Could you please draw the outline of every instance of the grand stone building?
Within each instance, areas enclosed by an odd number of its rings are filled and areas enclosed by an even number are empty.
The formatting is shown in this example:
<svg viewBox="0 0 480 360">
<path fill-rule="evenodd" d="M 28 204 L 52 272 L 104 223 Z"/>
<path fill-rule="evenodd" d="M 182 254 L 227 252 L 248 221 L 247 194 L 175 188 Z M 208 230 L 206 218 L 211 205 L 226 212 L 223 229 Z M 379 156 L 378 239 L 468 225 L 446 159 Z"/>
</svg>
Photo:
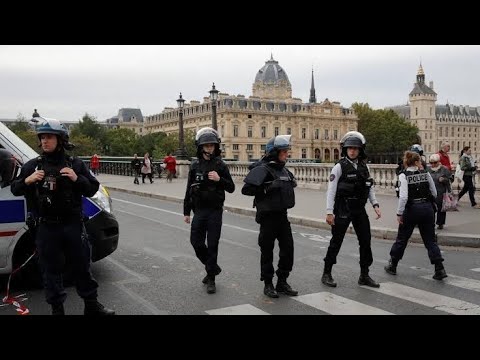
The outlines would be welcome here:
<svg viewBox="0 0 480 360">
<path fill-rule="evenodd" d="M 480 106 L 472 107 L 465 105 L 454 105 L 450 104 L 442 105 L 436 104 L 437 98 L 437 94 L 434 90 L 432 81 L 431 80 L 428 87 L 425 82 L 425 73 L 420 63 L 413 89 L 409 95 L 409 102 L 405 105 L 390 107 L 407 121 L 415 125 L 419 128 L 419 138 L 424 149 L 427 155 L 437 152 L 440 148 L 442 142 L 447 141 L 451 144 L 450 158 L 453 162 L 458 163 L 460 152 L 464 146 L 470 146 L 472 150 L 472 156 L 478 160 L 480 153 Z"/>
<path fill-rule="evenodd" d="M 133 130 L 136 134 L 143 135 L 143 131 L 144 118 L 140 109 L 136 108 L 122 108 L 118 110 L 118 115 L 108 119 L 105 122 L 106 126 L 113 129 L 118 128 L 125 128 Z"/>
<path fill-rule="evenodd" d="M 326 162 L 339 159 L 339 141 L 346 132 L 357 129 L 358 119 L 351 108 L 342 107 L 339 102 L 326 100 L 317 104 L 312 70 L 312 80 L 309 103 L 304 103 L 301 99 L 292 97 L 292 87 L 286 72 L 272 56 L 256 74 L 252 89 L 252 95 L 247 98 L 243 95 L 231 95 L 219 92 L 217 107 L 217 121 L 225 158 L 243 161 L 259 158 L 263 155 L 268 139 L 279 134 L 293 134 L 291 157 L 299 159 L 319 159 Z M 192 100 L 184 105 L 184 130 L 196 132 L 201 128 L 212 124 L 212 112 L 210 98 L 204 97 L 203 102 Z M 160 113 L 144 117 L 143 134 L 156 132 L 177 133 L 179 128 L 179 109 L 167 107 Z"/>
</svg>

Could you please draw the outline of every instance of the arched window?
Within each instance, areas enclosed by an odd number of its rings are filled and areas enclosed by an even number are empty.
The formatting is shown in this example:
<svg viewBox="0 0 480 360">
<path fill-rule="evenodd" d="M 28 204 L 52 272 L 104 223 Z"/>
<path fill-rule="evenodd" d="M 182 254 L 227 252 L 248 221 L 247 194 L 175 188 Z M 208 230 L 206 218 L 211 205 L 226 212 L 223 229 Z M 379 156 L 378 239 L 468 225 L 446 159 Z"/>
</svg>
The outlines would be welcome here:
<svg viewBox="0 0 480 360">
<path fill-rule="evenodd" d="M 330 151 L 329 149 L 325 149 L 325 154 L 324 158 L 326 162 L 329 162 L 330 160 Z"/>
</svg>

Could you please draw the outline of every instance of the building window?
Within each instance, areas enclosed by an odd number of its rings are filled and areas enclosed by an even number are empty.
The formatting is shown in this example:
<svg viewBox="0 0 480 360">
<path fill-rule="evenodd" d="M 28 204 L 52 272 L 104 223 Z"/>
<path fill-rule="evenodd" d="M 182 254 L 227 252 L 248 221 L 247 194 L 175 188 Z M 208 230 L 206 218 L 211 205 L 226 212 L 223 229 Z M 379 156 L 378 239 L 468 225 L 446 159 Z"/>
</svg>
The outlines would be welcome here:
<svg viewBox="0 0 480 360">
<path fill-rule="evenodd" d="M 275 120 L 278 120 L 278 116 L 275 116 Z"/>
<path fill-rule="evenodd" d="M 317 141 L 319 138 L 319 129 L 315 129 L 314 137 Z"/>
<path fill-rule="evenodd" d="M 234 125 L 233 130 L 233 135 L 234 137 L 238 137 L 238 125 Z"/>
<path fill-rule="evenodd" d="M 337 140 L 338 138 L 338 130 L 334 130 L 334 140 Z"/>
<path fill-rule="evenodd" d="M 251 119 L 252 117 L 252 115 L 250 114 L 248 114 L 248 118 Z"/>
<path fill-rule="evenodd" d="M 328 130 L 329 129 L 325 129 L 325 140 L 328 140 L 329 139 Z"/>
<path fill-rule="evenodd" d="M 237 161 L 238 161 L 239 158 L 238 155 L 233 155 L 234 160 Z"/>
<path fill-rule="evenodd" d="M 301 153 L 301 157 L 302 159 L 306 159 L 307 157 L 307 150 L 306 148 L 302 148 Z"/>
<path fill-rule="evenodd" d="M 253 157 L 253 155 L 252 154 L 248 154 L 248 161 L 251 161 Z"/>
<path fill-rule="evenodd" d="M 266 147 L 265 143 L 264 145 L 261 145 L 261 152 L 265 152 L 266 148 Z"/>
<path fill-rule="evenodd" d="M 253 144 L 247 144 L 247 151 L 252 151 L 253 149 Z"/>
<path fill-rule="evenodd" d="M 416 116 L 418 116 L 418 108 L 415 108 Z"/>
<path fill-rule="evenodd" d="M 239 150 L 239 144 L 233 144 L 232 147 L 233 145 L 233 150 Z"/>
<path fill-rule="evenodd" d="M 233 114 L 234 119 L 235 118 L 238 118 L 238 114 Z"/>
<path fill-rule="evenodd" d="M 439 136 L 442 137 L 443 135 L 443 129 L 441 126 L 439 129 Z"/>
<path fill-rule="evenodd" d="M 306 137 L 306 128 L 302 128 L 302 139 L 305 139 Z"/>
<path fill-rule="evenodd" d="M 275 127 L 274 130 L 274 136 L 278 136 L 279 134 L 279 127 Z"/>
<path fill-rule="evenodd" d="M 252 135 L 253 131 L 253 127 L 252 126 L 248 126 L 247 133 L 247 137 L 251 138 L 253 134 Z"/>
<path fill-rule="evenodd" d="M 291 135 L 291 129 L 289 126 L 287 129 L 287 135 Z"/>
<path fill-rule="evenodd" d="M 266 128 L 267 127 L 263 126 L 261 128 L 261 137 L 264 138 L 266 137 Z"/>
<path fill-rule="evenodd" d="M 225 133 L 224 130 L 225 132 L 225 127 L 223 124 L 221 127 L 221 132 L 220 136 L 223 137 Z"/>
<path fill-rule="evenodd" d="M 430 117 L 432 114 L 432 108 L 430 108 Z"/>
</svg>

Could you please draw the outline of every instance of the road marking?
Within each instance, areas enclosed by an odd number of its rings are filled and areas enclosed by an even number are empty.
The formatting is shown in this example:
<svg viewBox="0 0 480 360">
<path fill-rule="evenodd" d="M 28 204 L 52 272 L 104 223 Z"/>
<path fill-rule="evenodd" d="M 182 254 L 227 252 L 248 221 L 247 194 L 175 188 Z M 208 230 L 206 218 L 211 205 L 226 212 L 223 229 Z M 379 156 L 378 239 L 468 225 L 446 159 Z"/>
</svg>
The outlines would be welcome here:
<svg viewBox="0 0 480 360">
<path fill-rule="evenodd" d="M 116 211 L 124 213 L 147 220 L 158 223 L 165 226 L 174 228 L 180 230 L 185 231 L 190 233 L 190 228 L 187 228 L 174 225 L 162 222 L 158 220 L 146 217 L 130 212 L 123 210 L 121 210 L 117 209 Z M 229 244 L 244 248 L 255 251 L 256 252 L 260 252 L 260 251 L 257 247 L 253 247 L 246 245 L 221 237 L 221 241 Z"/>
<path fill-rule="evenodd" d="M 394 315 L 392 313 L 346 298 L 327 292 L 320 292 L 311 294 L 303 295 L 296 297 L 292 297 L 291 299 L 298 301 L 332 315 Z"/>
<path fill-rule="evenodd" d="M 475 269 L 470 269 L 471 271 L 480 272 L 480 268 L 473 268 Z"/>
<path fill-rule="evenodd" d="M 108 256 L 106 260 L 110 262 L 129 274 L 135 278 L 126 279 L 114 282 L 112 283 L 115 285 L 131 297 L 137 302 L 144 306 L 151 314 L 158 315 L 168 315 L 168 312 L 163 310 L 158 309 L 157 307 L 150 302 L 139 295 L 135 292 L 126 287 L 125 285 L 131 283 L 146 283 L 151 282 L 149 278 L 130 269 L 121 263 Z"/>
<path fill-rule="evenodd" d="M 480 306 L 472 303 L 434 293 L 399 284 L 395 283 L 387 282 L 380 284 L 380 288 L 373 288 L 365 286 L 362 286 L 363 288 L 419 304 L 438 310 L 457 315 L 480 315 Z"/>
<path fill-rule="evenodd" d="M 270 315 L 270 314 L 249 304 L 240 305 L 222 308 L 204 311 L 210 315 Z"/>
<path fill-rule="evenodd" d="M 442 280 L 443 283 L 469 290 L 480 292 L 480 281 L 478 280 L 463 277 L 454 275 L 448 274 L 448 277 Z M 431 275 L 420 276 L 422 278 L 434 281 L 439 281 L 434 279 L 433 279 Z"/>
</svg>

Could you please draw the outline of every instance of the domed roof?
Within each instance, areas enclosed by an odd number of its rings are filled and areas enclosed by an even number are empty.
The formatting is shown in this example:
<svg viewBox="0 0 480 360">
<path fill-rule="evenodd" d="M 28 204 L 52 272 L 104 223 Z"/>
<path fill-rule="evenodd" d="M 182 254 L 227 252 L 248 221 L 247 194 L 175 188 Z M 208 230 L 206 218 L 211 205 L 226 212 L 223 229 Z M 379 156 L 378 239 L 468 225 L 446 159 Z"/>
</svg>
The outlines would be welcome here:
<svg viewBox="0 0 480 360">
<path fill-rule="evenodd" d="M 261 82 L 270 84 L 279 82 L 281 80 L 285 80 L 289 85 L 290 83 L 288 77 L 286 73 L 282 67 L 278 65 L 278 61 L 274 60 L 272 55 L 270 60 L 266 61 L 265 65 L 259 70 L 255 78 L 255 82 Z"/>
</svg>

